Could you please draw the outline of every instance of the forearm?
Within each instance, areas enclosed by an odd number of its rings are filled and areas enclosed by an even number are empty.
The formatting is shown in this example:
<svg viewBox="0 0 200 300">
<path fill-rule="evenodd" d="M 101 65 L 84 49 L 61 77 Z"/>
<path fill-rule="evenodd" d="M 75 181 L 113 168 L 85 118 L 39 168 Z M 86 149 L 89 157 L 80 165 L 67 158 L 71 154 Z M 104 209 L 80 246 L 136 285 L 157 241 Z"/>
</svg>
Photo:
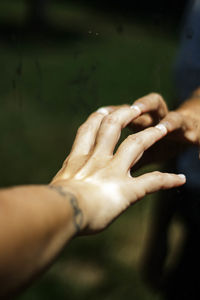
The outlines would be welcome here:
<svg viewBox="0 0 200 300">
<path fill-rule="evenodd" d="M 130 177 L 130 170 L 142 155 L 144 151 L 166 135 L 167 129 L 164 125 L 149 128 L 129 137 L 122 142 L 115 153 L 112 153 L 116 147 L 122 129 L 130 122 L 140 114 L 140 110 L 125 106 L 109 114 L 103 114 L 99 112 L 93 113 L 79 129 L 70 153 L 64 163 L 62 168 L 53 179 L 50 186 L 31 186 L 17 187 L 0 191 L 0 277 L 1 283 L 0 298 L 6 299 L 32 280 L 50 264 L 69 240 L 79 232 L 83 234 L 94 234 L 106 228 L 124 211 L 131 205 L 148 194 L 160 190 L 179 186 L 185 183 L 185 176 L 158 172 L 151 172 L 134 178 Z"/>
<path fill-rule="evenodd" d="M 60 187 L 50 186 L 24 186 L 1 190 L 0 195 L 0 238 L 1 242 L 0 251 L 0 277 L 1 283 L 0 296 L 6 295 L 16 291 L 25 285 L 45 269 L 54 259 L 69 240 L 76 235 L 83 225 L 83 216 L 82 211 L 75 196 Z"/>
</svg>

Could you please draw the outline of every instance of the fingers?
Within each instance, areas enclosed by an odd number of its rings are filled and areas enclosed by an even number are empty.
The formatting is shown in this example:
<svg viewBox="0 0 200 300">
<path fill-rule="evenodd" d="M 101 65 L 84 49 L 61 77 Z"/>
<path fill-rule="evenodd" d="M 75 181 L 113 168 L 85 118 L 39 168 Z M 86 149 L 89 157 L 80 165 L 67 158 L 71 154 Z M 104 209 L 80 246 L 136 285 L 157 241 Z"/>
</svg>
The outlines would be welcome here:
<svg viewBox="0 0 200 300">
<path fill-rule="evenodd" d="M 186 177 L 182 174 L 176 175 L 177 174 L 164 173 L 156 171 L 154 172 L 148 173 L 141 176 L 135 179 L 133 179 L 134 181 L 133 188 L 133 192 L 137 193 L 137 199 L 140 199 L 146 195 L 160 190 L 163 189 L 168 189 L 176 187 L 183 185 L 186 181 Z"/>
<path fill-rule="evenodd" d="M 166 104 L 163 98 L 160 94 L 156 93 L 151 93 L 147 95 L 136 100 L 131 107 L 138 107 L 135 109 L 139 109 L 140 110 L 142 114 L 154 111 L 156 111 L 160 117 L 161 118 L 162 118 L 168 113 L 168 109 Z M 104 108 L 109 109 L 110 112 L 112 112 L 118 109 L 127 106 L 125 105 L 116 106 L 108 106 Z"/>
<path fill-rule="evenodd" d="M 112 105 L 104 107 L 99 108 L 97 111 L 98 112 L 99 112 L 106 110 L 110 112 L 108 113 L 111 113 L 120 108 L 124 108 L 131 105 L 126 104 L 123 104 L 121 105 Z"/>
<path fill-rule="evenodd" d="M 123 128 L 135 118 L 140 114 L 140 110 L 136 108 L 131 109 L 128 105 L 118 109 L 106 116 L 104 118 L 99 129 L 98 135 L 97 136 L 96 145 L 94 151 L 94 155 L 112 155 L 115 147 L 119 139 L 121 132 L 122 128 Z"/>
<path fill-rule="evenodd" d="M 95 142 L 97 133 L 99 129 L 101 123 L 105 115 L 106 115 L 110 112 L 105 108 L 102 110 L 100 110 L 91 114 L 88 118 L 79 128 L 71 151 L 70 156 L 71 157 L 82 155 L 87 155 L 93 147 Z"/>
<path fill-rule="evenodd" d="M 144 128 L 155 125 L 156 124 L 164 117 L 165 117 L 168 112 L 168 109 L 166 104 L 164 100 L 160 94 L 155 93 L 151 93 L 139 99 L 134 102 L 133 106 L 137 106 L 141 110 L 142 116 L 133 121 L 132 124 L 136 129 Z"/>
<path fill-rule="evenodd" d="M 162 125 L 157 125 L 157 126 L 146 129 L 136 134 L 131 135 L 127 138 L 124 141 L 119 147 L 112 161 L 112 164 L 118 168 L 121 172 L 128 172 L 128 171 L 138 160 L 142 155 L 145 150 L 147 149 L 157 141 L 159 140 L 166 135 L 167 131 L 165 127 Z"/>
<path fill-rule="evenodd" d="M 135 101 L 131 107 L 136 109 L 139 110 L 142 115 L 132 121 L 131 124 L 137 129 L 142 129 L 147 127 L 156 125 L 161 119 L 165 117 L 168 112 L 168 109 L 166 104 L 164 100 L 160 94 L 156 93 L 151 93 Z M 109 106 L 105 108 L 107 108 L 112 112 L 124 106 Z"/>
<path fill-rule="evenodd" d="M 167 106 L 164 100 L 160 94 L 156 93 L 151 93 L 135 101 L 133 105 L 139 107 L 142 113 L 148 113 L 146 112 L 156 111 L 159 117 L 162 118 L 167 114 L 168 110 Z"/>
<path fill-rule="evenodd" d="M 183 125 L 183 119 L 180 113 L 173 111 L 172 111 L 168 113 L 164 119 L 163 117 L 163 120 L 159 123 L 162 124 L 166 127 L 168 132 L 171 132 L 175 130 L 180 129 Z"/>
<path fill-rule="evenodd" d="M 137 132 L 146 128 L 149 127 L 153 126 L 159 122 L 158 119 L 158 117 L 153 117 L 150 113 L 146 113 L 144 114 L 131 122 L 128 127 L 132 130 L 134 131 L 132 132 Z"/>
</svg>

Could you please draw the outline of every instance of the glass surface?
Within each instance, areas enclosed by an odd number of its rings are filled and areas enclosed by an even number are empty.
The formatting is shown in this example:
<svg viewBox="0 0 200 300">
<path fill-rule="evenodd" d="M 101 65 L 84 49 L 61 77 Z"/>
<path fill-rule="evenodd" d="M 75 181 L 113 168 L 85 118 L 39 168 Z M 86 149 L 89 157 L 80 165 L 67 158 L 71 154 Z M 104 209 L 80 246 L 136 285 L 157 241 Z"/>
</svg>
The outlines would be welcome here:
<svg viewBox="0 0 200 300">
<path fill-rule="evenodd" d="M 1 167 L 0 180 L 2 187 L 23 184 L 48 183 L 58 170 L 69 151 L 77 129 L 90 113 L 102 106 L 113 104 L 133 103 L 136 99 L 152 91 L 161 93 L 171 108 L 174 104 L 175 95 L 172 71 L 179 39 L 180 22 L 185 2 L 170 5 L 168 1 L 146 1 L 130 3 L 126 1 L 66 1 L 47 1 L 0 0 L 0 7 L 0 151 L 1 155 L 0 160 Z M 37 299 L 68 299 L 72 300 L 93 299 L 98 300 L 137 299 L 142 300 L 161 299 L 161 295 L 148 287 L 141 275 L 141 265 L 148 228 L 156 195 L 137 204 L 121 217 L 106 231 L 94 237 L 80 238 L 69 244 L 50 269 L 26 291 L 18 298 L 22 300 Z"/>
</svg>

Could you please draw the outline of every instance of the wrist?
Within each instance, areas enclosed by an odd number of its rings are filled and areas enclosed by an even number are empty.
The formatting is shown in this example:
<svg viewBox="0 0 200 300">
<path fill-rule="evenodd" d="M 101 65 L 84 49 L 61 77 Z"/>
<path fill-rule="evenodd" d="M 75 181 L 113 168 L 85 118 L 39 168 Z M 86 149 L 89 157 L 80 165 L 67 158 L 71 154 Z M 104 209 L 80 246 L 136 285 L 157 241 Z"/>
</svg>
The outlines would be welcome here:
<svg viewBox="0 0 200 300">
<path fill-rule="evenodd" d="M 73 224 L 74 232 L 74 236 L 79 235 L 84 231 L 87 226 L 87 213 L 86 215 L 87 210 L 86 210 L 83 197 L 79 187 L 75 186 L 71 183 L 64 181 L 66 180 L 60 180 L 62 181 L 57 181 L 49 185 L 52 189 L 56 190 L 63 198 L 65 198 L 68 203 L 70 207 L 71 213 L 71 223 Z"/>
</svg>

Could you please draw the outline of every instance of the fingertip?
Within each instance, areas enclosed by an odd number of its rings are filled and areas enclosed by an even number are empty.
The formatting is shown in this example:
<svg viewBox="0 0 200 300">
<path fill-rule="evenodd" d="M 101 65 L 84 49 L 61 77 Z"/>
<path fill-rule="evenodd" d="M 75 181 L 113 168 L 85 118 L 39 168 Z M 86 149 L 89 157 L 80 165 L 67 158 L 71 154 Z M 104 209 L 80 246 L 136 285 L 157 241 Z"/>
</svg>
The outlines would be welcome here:
<svg viewBox="0 0 200 300">
<path fill-rule="evenodd" d="M 164 119 L 164 120 L 161 121 L 160 124 L 166 127 L 167 131 L 170 132 L 172 127 L 172 126 L 169 121 L 168 121 Z"/>
<path fill-rule="evenodd" d="M 167 129 L 165 125 L 160 123 L 161 124 L 156 125 L 155 128 L 159 129 L 164 135 L 167 134 Z"/>
<path fill-rule="evenodd" d="M 131 105 L 130 108 L 133 109 L 139 113 L 137 114 L 141 114 L 141 112 L 142 112 L 139 106 L 134 104 L 135 105 Z"/>
<path fill-rule="evenodd" d="M 178 174 L 179 178 L 184 182 L 186 182 L 186 176 L 183 174 Z"/>
</svg>

